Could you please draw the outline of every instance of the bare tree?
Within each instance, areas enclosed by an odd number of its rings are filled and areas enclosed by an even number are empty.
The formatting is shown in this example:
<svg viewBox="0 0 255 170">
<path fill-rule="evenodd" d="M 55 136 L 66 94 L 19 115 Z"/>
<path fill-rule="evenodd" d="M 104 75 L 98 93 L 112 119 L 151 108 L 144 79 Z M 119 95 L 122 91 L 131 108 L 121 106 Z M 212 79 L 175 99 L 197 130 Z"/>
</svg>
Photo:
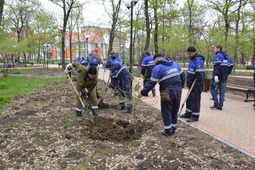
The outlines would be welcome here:
<svg viewBox="0 0 255 170">
<path fill-rule="evenodd" d="M 154 31 L 154 43 L 155 53 L 158 53 L 159 51 L 158 36 L 159 38 L 159 24 L 158 11 L 159 7 L 158 2 L 159 1 L 155 0 L 153 4 L 154 18 L 154 24 L 155 24 L 154 28 L 155 26 Z"/>
<path fill-rule="evenodd" d="M 231 23 L 231 17 L 238 11 L 240 6 L 242 7 L 243 6 L 247 3 L 247 0 L 215 0 L 208 0 L 208 1 L 211 5 L 212 8 L 221 13 L 225 24 L 225 33 L 224 31 L 225 39 L 225 44 L 227 44 L 228 40 L 229 31 L 231 27 L 230 25 Z M 240 1 L 240 5 L 239 3 Z"/>
<path fill-rule="evenodd" d="M 39 1 L 33 0 L 28 1 L 26 0 L 20 0 L 18 1 L 8 1 L 7 5 L 8 9 L 6 12 L 7 16 L 11 23 L 12 30 L 17 34 L 17 42 L 19 43 L 27 38 L 28 38 L 29 26 L 30 22 L 34 19 L 32 19 L 40 5 L 38 2 Z M 23 52 L 23 53 L 25 61 L 26 63 L 26 55 L 24 51 Z"/>
<path fill-rule="evenodd" d="M 120 8 L 121 6 L 122 0 L 117 0 L 116 4 L 115 1 L 116 0 L 110 0 L 111 8 L 111 12 L 108 11 L 106 7 L 105 0 L 102 0 L 103 5 L 105 9 L 105 10 L 110 18 L 111 18 L 111 23 L 112 21 L 111 25 L 110 36 L 109 42 L 108 55 L 112 50 L 113 44 L 115 36 L 115 32 L 117 31 L 117 26 L 119 19 Z"/>
<path fill-rule="evenodd" d="M 62 37 L 61 35 L 62 52 L 62 59 L 61 61 L 62 65 L 62 69 L 65 69 L 65 42 L 66 30 L 68 22 L 69 17 L 72 10 L 81 6 L 83 5 L 79 3 L 78 0 L 49 0 L 53 3 L 57 5 L 62 8 L 63 12 L 63 25 L 61 31 Z"/>
</svg>

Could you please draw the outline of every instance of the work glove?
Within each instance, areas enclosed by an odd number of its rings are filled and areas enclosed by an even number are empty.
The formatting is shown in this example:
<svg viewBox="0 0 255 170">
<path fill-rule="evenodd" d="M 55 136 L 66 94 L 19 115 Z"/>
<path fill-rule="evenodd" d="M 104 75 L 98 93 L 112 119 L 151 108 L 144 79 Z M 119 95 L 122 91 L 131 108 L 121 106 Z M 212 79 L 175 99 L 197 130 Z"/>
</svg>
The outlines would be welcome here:
<svg viewBox="0 0 255 170">
<path fill-rule="evenodd" d="M 219 80 L 218 76 L 215 76 L 214 79 L 216 83 L 220 81 Z"/>
<path fill-rule="evenodd" d="M 70 63 L 66 65 L 66 69 L 70 70 L 74 68 L 73 67 L 71 63 Z"/>
</svg>

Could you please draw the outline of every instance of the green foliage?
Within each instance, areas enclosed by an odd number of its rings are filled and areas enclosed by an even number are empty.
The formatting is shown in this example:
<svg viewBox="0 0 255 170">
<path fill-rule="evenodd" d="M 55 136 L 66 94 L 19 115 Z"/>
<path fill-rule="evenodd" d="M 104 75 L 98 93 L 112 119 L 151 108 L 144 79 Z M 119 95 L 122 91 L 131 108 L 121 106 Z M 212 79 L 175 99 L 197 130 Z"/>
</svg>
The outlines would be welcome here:
<svg viewBox="0 0 255 170">
<path fill-rule="evenodd" d="M 69 127 L 75 125 L 75 123 L 66 123 L 65 122 L 64 127 Z"/>
<path fill-rule="evenodd" d="M 64 78 L 48 78 L 44 79 L 36 78 L 31 79 L 24 77 L 0 77 L 0 110 L 7 106 L 6 105 L 6 104 L 11 102 L 11 101 L 15 96 L 20 95 L 24 95 L 30 91 L 34 89 L 40 85 L 42 85 L 49 82 L 60 81 L 67 80 Z"/>
<path fill-rule="evenodd" d="M 44 137 L 49 137 L 51 134 L 51 132 L 45 131 L 47 132 L 43 132 L 40 134 Z"/>
</svg>

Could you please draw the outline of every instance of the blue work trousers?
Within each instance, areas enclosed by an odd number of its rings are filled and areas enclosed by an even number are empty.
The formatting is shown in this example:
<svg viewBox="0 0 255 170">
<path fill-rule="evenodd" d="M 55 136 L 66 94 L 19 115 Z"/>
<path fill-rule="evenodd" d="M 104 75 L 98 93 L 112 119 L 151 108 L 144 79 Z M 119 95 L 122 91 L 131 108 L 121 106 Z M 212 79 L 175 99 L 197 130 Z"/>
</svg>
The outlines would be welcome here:
<svg viewBox="0 0 255 170">
<path fill-rule="evenodd" d="M 191 119 L 198 120 L 200 115 L 201 98 L 201 94 L 203 89 L 203 86 L 197 86 L 195 85 L 192 90 L 186 102 L 186 109 L 191 111 L 192 112 L 191 117 Z"/>
<path fill-rule="evenodd" d="M 183 92 L 175 90 L 171 90 L 169 96 L 170 94 L 171 101 L 169 102 L 161 102 L 161 111 L 163 122 L 165 127 L 164 129 L 169 131 L 173 134 L 176 129 L 177 119 L 178 116 L 177 115 L 179 110 L 181 98 L 181 93 Z"/>
</svg>

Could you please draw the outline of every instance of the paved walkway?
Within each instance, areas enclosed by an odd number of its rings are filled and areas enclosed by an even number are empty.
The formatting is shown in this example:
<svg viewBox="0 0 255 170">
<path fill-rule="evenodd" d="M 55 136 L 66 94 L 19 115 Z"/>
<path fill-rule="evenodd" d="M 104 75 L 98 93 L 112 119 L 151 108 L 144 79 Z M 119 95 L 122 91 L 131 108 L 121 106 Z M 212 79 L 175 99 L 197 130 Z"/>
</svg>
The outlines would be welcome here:
<svg viewBox="0 0 255 170">
<path fill-rule="evenodd" d="M 218 137 L 239 148 L 255 156 L 255 111 L 253 107 L 253 102 L 244 102 L 245 97 L 230 94 L 226 93 L 224 106 L 222 111 L 218 110 L 211 110 L 210 108 L 213 104 L 212 100 L 210 100 L 211 96 L 210 92 L 202 92 L 201 113 L 199 121 L 191 124 L 213 135 Z M 157 96 L 153 98 L 151 94 L 147 97 L 142 98 L 143 101 L 152 105 L 160 109 L 160 98 L 157 83 L 156 90 Z M 100 71 L 99 78 L 105 81 L 109 80 L 108 79 L 109 71 L 104 72 L 101 68 Z M 181 105 L 186 97 L 188 91 L 187 89 L 183 89 L 182 98 Z M 133 84 L 133 88 L 137 84 L 142 84 L 142 80 L 136 77 Z M 183 109 L 182 114 L 185 110 L 185 105 Z"/>
</svg>

